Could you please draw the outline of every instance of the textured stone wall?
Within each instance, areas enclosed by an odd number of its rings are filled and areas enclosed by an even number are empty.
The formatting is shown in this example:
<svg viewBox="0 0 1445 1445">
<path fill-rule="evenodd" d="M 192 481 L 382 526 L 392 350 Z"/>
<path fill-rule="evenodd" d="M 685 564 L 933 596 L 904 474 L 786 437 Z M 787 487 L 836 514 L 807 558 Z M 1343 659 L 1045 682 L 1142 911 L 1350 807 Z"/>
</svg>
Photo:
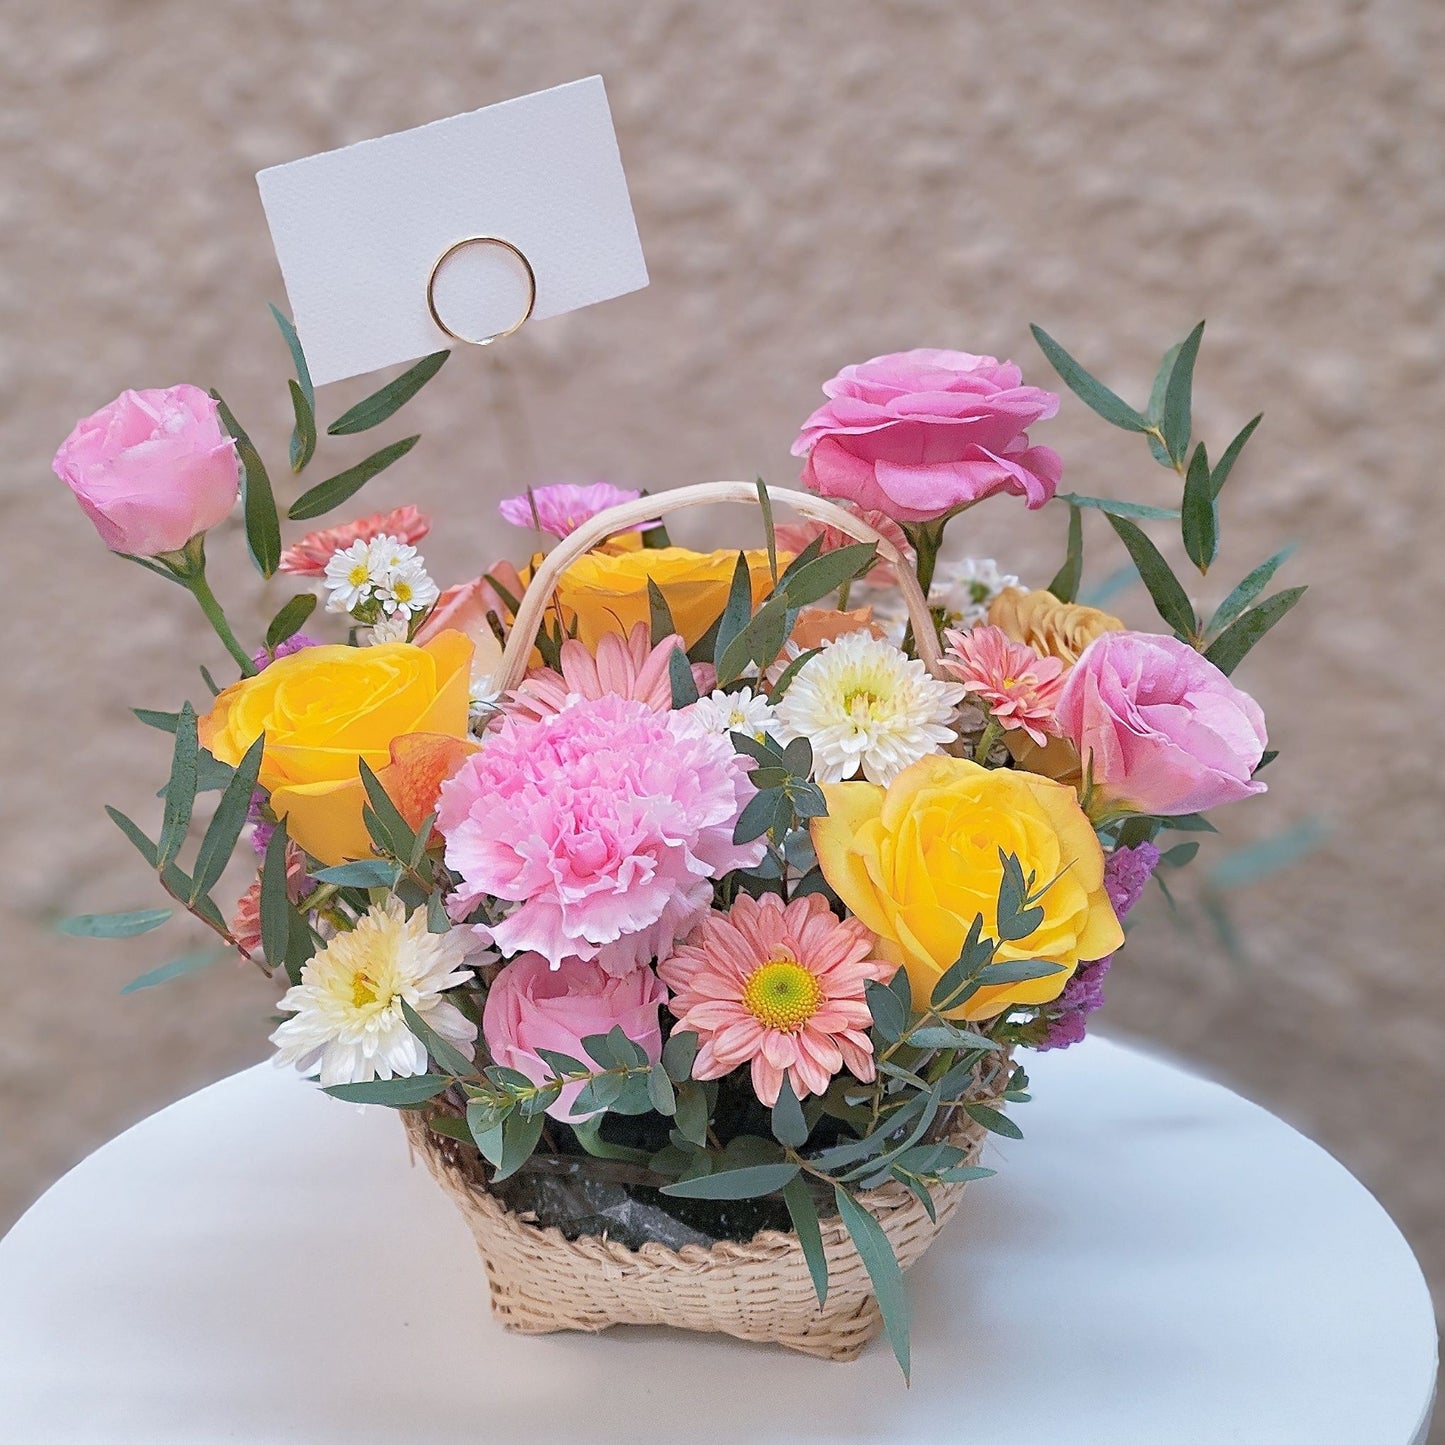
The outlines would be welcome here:
<svg viewBox="0 0 1445 1445">
<path fill-rule="evenodd" d="M 1249 957 L 1230 963 L 1205 925 L 1176 931 L 1157 898 L 1111 982 L 1108 1025 L 1178 1054 L 1298 1123 L 1343 1159 L 1388 1204 L 1440 1279 L 1445 1272 L 1439 1108 L 1445 1061 L 1441 966 L 1440 528 L 1445 10 L 1430 0 L 1094 3 L 580 4 L 274 0 L 208 4 L 62 0 L 0 11 L 0 357 L 5 575 L 0 1086 L 0 1223 L 96 1143 L 177 1095 L 264 1055 L 269 1000 L 260 979 L 230 966 L 126 998 L 117 989 L 190 934 L 85 946 L 52 932 L 61 911 L 151 902 L 145 871 L 100 812 L 104 801 L 151 819 L 165 745 L 127 712 L 198 695 L 192 657 L 222 658 L 181 595 L 104 553 L 47 464 L 73 420 L 126 387 L 189 380 L 221 388 L 269 456 L 282 457 L 289 418 L 282 349 L 263 302 L 283 298 L 252 176 L 258 168 L 591 73 L 606 75 L 653 284 L 642 294 L 528 329 L 494 354 L 460 354 L 412 408 L 424 444 L 370 490 L 376 505 L 416 500 L 439 518 L 426 555 L 443 582 L 471 574 L 508 547 L 492 504 L 528 480 L 601 477 L 655 488 L 718 476 L 792 478 L 787 448 L 821 381 L 845 361 L 920 343 L 1012 355 L 1048 383 L 1026 323 L 1038 320 L 1129 396 L 1142 398 L 1159 353 L 1206 315 L 1196 419 L 1215 450 L 1257 409 L 1267 417 L 1226 498 L 1223 576 L 1199 589 L 1208 601 L 1279 544 L 1300 543 L 1286 579 L 1315 589 L 1239 679 L 1265 703 L 1277 747 L 1271 797 L 1234 809 L 1220 851 L 1318 816 L 1329 836 L 1300 866 L 1233 900 Z M 1075 489 L 1168 499 L 1167 478 L 1136 443 L 1069 401 L 1047 432 Z M 1043 584 L 1058 563 L 1064 520 L 998 501 L 969 516 L 955 541 Z M 255 596 L 234 533 L 214 542 L 223 595 Z M 1123 560 L 1105 527 L 1089 526 L 1089 575 L 1097 582 Z M 281 583 L 238 614 L 251 630 L 286 595 Z M 1142 626 L 1152 615 L 1137 587 L 1115 605 Z M 330 414 L 368 389 L 360 382 L 322 396 Z M 364 450 L 329 443 L 339 465 Z"/>
</svg>

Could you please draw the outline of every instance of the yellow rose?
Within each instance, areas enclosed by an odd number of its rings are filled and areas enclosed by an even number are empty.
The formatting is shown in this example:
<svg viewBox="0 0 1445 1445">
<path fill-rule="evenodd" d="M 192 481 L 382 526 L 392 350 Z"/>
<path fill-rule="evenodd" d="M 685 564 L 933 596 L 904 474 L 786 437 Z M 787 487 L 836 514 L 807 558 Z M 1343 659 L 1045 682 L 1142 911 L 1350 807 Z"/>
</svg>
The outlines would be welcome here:
<svg viewBox="0 0 1445 1445">
<path fill-rule="evenodd" d="M 738 553 L 725 550 L 704 554 L 676 547 L 607 553 L 592 551 L 574 562 L 562 576 L 556 592 L 566 617 L 576 616 L 579 639 L 591 650 L 606 633 L 626 635 L 636 623 L 650 621 L 648 578 L 656 583 L 669 605 L 675 625 L 689 648 L 702 636 L 725 608 Z M 752 583 L 752 601 L 755 608 L 771 589 L 771 575 L 765 549 L 745 553 Z M 788 554 L 779 554 L 780 565 L 790 560 Z"/>
<path fill-rule="evenodd" d="M 235 766 L 258 736 L 266 735 L 259 785 L 269 791 L 272 810 L 287 819 L 289 836 L 327 866 L 371 854 L 372 848 L 362 817 L 364 794 L 357 760 L 364 759 L 379 775 L 392 760 L 392 743 L 407 734 L 426 733 L 466 739 L 472 643 L 460 633 L 446 630 L 422 646 L 398 642 L 362 648 L 332 645 L 304 649 L 274 662 L 257 675 L 226 688 L 199 724 L 200 741 L 219 760 Z"/>
<path fill-rule="evenodd" d="M 1070 669 L 1090 642 L 1105 632 L 1125 630 L 1121 620 L 1096 608 L 1061 601 L 1046 591 L 1025 591 L 1015 586 L 1001 591 L 989 607 L 988 623 L 1001 628 L 1013 641 L 1027 644 L 1042 656 L 1058 658 Z"/>
<path fill-rule="evenodd" d="M 1103 887 L 1104 857 L 1096 836 L 1071 789 L 1041 777 L 1010 770 L 989 770 L 967 760 L 935 755 L 906 768 L 887 788 L 861 781 L 822 786 L 830 812 L 812 823 L 812 836 L 823 875 L 848 908 L 879 937 L 879 955 L 906 968 L 916 1004 L 924 1007 L 941 975 L 957 960 L 975 916 L 983 915 L 985 933 L 997 938 L 997 900 L 1003 870 L 998 850 L 1017 855 L 1025 876 L 1036 875 L 1035 889 L 1054 879 L 1040 901 L 1044 921 L 1026 938 L 1000 944 L 995 961 L 1042 960 L 1064 965 L 1064 972 L 1040 979 L 983 988 L 952 1015 L 967 1019 L 988 1019 L 1009 1006 L 1044 1003 L 1058 996 L 1077 963 L 1104 957 L 1119 947 L 1124 937 Z"/>
</svg>

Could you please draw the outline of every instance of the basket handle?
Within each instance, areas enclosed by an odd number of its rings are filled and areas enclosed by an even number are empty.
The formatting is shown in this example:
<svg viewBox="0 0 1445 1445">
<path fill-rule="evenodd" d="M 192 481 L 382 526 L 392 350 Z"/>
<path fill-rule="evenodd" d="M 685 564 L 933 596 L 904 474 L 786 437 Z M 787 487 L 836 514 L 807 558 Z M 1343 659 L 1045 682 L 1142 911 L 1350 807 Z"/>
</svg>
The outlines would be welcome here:
<svg viewBox="0 0 1445 1445">
<path fill-rule="evenodd" d="M 595 515 L 562 540 L 540 564 L 522 600 L 491 686 L 502 696 L 522 683 L 544 614 L 561 575 L 575 560 L 616 532 L 692 506 L 711 503 L 759 503 L 757 484 L 740 481 L 717 481 L 686 486 L 618 505 Z M 835 503 L 794 488 L 765 487 L 770 502 L 781 504 L 810 519 L 833 527 L 860 541 L 877 543 L 879 556 L 893 564 L 911 623 L 918 655 L 930 672 L 939 675 L 940 655 L 935 627 L 917 576 L 897 547 L 869 524 Z"/>
</svg>

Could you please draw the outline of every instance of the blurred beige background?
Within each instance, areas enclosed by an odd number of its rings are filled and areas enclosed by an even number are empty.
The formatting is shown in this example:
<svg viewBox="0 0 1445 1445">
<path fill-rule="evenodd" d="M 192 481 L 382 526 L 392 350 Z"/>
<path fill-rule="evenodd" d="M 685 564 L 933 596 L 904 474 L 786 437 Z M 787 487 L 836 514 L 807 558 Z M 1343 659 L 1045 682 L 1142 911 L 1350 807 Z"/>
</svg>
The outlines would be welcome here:
<svg viewBox="0 0 1445 1445">
<path fill-rule="evenodd" d="M 56 0 L 0 10 L 0 411 L 7 566 L 0 896 L 5 1010 L 0 1030 L 0 1227 L 91 1147 L 184 1092 L 265 1056 L 271 998 L 259 978 L 228 965 L 123 999 L 123 982 L 197 941 L 183 926 L 128 943 L 74 943 L 52 931 L 60 913 L 154 902 L 146 871 L 100 811 L 109 801 L 153 824 L 167 744 L 127 712 L 199 699 L 194 660 L 225 661 L 185 596 L 105 553 L 48 464 L 73 421 L 131 385 L 216 385 L 284 475 L 287 358 L 264 305 L 284 298 L 252 177 L 259 168 L 599 71 L 605 74 L 653 284 L 641 294 L 527 329 L 494 354 L 460 354 L 407 413 L 424 443 L 360 500 L 420 503 L 438 522 L 424 552 L 442 584 L 468 576 L 526 539 L 504 536 L 493 504 L 529 481 L 602 478 L 654 488 L 722 476 L 794 478 L 788 447 L 822 380 L 847 361 L 919 344 L 1014 355 L 1033 382 L 1052 383 L 1026 327 L 1037 320 L 1132 400 L 1141 401 L 1161 351 L 1208 316 L 1195 417 L 1214 453 L 1255 410 L 1267 417 L 1226 495 L 1223 561 L 1200 595 L 1210 602 L 1279 544 L 1301 543 L 1280 584 L 1311 581 L 1313 592 L 1238 676 L 1266 705 L 1278 761 L 1270 795 L 1225 813 L 1226 849 L 1320 816 L 1329 838 L 1296 868 L 1232 899 L 1250 958 L 1229 962 L 1208 927 L 1176 931 L 1156 894 L 1111 982 L 1106 1027 L 1178 1054 L 1309 1131 L 1374 1189 L 1445 1284 L 1441 878 L 1442 536 L 1445 10 L 1432 0 L 1155 3 L 1049 1 L 1023 6 L 833 0 L 828 5 L 287 0 L 208 4 Z M 1065 453 L 1067 487 L 1170 502 L 1169 479 L 1140 444 L 1066 399 L 1060 419 L 1035 433 Z M 957 523 L 954 547 L 992 556 L 1042 586 L 1060 560 L 1065 518 L 998 500 Z M 249 637 L 288 593 L 282 580 L 261 597 L 235 530 L 213 539 L 217 583 Z M 1097 583 L 1124 559 L 1096 517 L 1089 528 L 1088 579 Z M 313 480 L 371 448 L 324 442 Z M 323 420 L 371 388 L 365 381 L 322 393 Z M 1156 625 L 1138 587 L 1113 604 L 1137 625 Z"/>
</svg>

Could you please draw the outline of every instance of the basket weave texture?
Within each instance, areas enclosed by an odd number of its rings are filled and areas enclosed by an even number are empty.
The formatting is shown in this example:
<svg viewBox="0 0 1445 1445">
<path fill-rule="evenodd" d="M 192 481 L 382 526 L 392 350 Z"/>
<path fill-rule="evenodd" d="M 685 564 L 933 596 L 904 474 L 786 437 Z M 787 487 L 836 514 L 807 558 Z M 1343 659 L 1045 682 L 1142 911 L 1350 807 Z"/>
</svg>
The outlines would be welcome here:
<svg viewBox="0 0 1445 1445">
<path fill-rule="evenodd" d="M 827 1303 L 819 1308 L 801 1245 L 794 1234 L 765 1230 L 746 1243 L 721 1241 L 708 1248 L 690 1245 L 678 1250 L 650 1242 L 635 1250 L 598 1235 L 569 1240 L 555 1227 L 543 1228 L 510 1210 L 488 1190 L 483 1165 L 475 1149 L 430 1129 L 424 1110 L 404 1110 L 402 1116 L 412 1147 L 461 1211 L 485 1264 L 493 1311 L 505 1328 L 525 1334 L 568 1330 L 599 1332 L 619 1324 L 658 1324 L 781 1345 L 811 1355 L 839 1361 L 853 1360 L 883 1326 L 867 1273 L 837 1216 L 820 1221 L 829 1267 Z M 922 1257 L 959 1204 L 965 1183 L 942 1184 L 931 1190 L 938 1218 L 931 1220 L 919 1199 L 893 1181 L 860 1196 L 888 1236 L 903 1270 Z M 950 1125 L 948 1139 L 976 1161 L 985 1132 L 960 1111 Z M 1003 1087 L 996 1083 L 979 1097 L 995 1096 Z"/>
</svg>

